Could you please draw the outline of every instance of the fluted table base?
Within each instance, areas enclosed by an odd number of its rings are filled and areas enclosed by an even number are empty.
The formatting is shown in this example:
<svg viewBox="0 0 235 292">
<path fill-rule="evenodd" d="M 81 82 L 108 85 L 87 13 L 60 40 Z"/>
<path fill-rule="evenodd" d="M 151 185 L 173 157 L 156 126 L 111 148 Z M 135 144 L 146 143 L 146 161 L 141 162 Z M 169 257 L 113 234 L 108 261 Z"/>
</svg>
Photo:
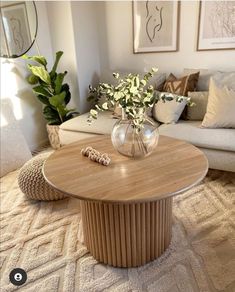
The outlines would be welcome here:
<svg viewBox="0 0 235 292">
<path fill-rule="evenodd" d="M 133 203 L 124 204 L 106 203 L 87 201 L 81 201 L 83 229 L 84 233 L 84 240 L 87 247 L 90 252 L 97 261 L 117 267 L 135 267 L 143 265 L 159 257 L 166 249 L 169 245 L 171 240 L 172 222 L 172 197 L 153 202 Z"/>
</svg>

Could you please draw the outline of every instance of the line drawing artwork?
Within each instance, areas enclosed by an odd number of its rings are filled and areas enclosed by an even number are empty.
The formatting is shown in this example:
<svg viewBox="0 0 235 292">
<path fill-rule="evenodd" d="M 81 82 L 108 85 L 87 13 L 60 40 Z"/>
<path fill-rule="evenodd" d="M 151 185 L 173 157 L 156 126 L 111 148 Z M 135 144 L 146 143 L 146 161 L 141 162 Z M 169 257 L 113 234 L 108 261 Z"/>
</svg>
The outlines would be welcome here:
<svg viewBox="0 0 235 292">
<path fill-rule="evenodd" d="M 156 36 L 156 32 L 160 31 L 163 25 L 163 7 L 161 7 L 153 1 L 151 1 L 147 0 L 145 4 L 146 10 L 146 25 L 145 27 L 146 33 L 150 42 L 153 42 Z M 152 8 L 151 10 L 150 8 L 150 2 L 151 4 Z"/>
<path fill-rule="evenodd" d="M 18 19 L 14 17 L 13 16 L 10 20 L 10 24 L 13 36 L 13 40 L 18 51 L 19 50 L 23 50 L 24 46 L 24 40 L 22 32 L 22 27 L 20 19 Z"/>
<path fill-rule="evenodd" d="M 11 56 L 18 56 L 28 48 L 31 43 L 31 38 L 29 25 L 26 4 L 22 3 L 1 7 L 1 14 L 3 29 L 5 33 L 6 41 L 10 57 Z"/>
<path fill-rule="evenodd" d="M 178 51 L 178 38 L 179 16 L 180 2 L 176 1 L 164 1 L 146 0 L 142 1 L 134 0 L 133 3 L 133 15 L 134 37 L 134 53 L 151 52 L 155 52 Z"/>
<path fill-rule="evenodd" d="M 204 38 L 230 38 L 235 36 L 235 1 L 213 1 L 213 3 L 211 3 L 207 4 L 207 9 L 206 13 L 208 13 L 209 14 L 208 23 L 206 23 L 204 33 Z"/>
<path fill-rule="evenodd" d="M 230 2 L 230 3 L 226 1 L 227 2 L 221 2 L 215 3 L 214 12 L 213 10 L 210 19 L 212 29 L 215 37 L 231 37 L 235 35 L 235 8 L 234 3 Z"/>
</svg>

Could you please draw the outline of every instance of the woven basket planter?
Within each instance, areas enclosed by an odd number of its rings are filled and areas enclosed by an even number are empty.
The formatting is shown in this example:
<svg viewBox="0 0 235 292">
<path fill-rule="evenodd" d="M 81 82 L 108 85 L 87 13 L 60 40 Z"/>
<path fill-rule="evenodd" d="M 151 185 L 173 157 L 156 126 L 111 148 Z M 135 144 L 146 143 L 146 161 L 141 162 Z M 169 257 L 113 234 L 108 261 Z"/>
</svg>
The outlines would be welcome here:
<svg viewBox="0 0 235 292">
<path fill-rule="evenodd" d="M 18 184 L 21 190 L 28 198 L 36 200 L 41 200 L 46 201 L 57 200 L 62 199 L 67 197 L 64 193 L 58 191 L 49 185 L 44 178 L 42 171 L 43 164 L 47 157 L 48 157 L 48 153 L 44 154 L 40 154 L 26 162 L 21 169 L 18 176 Z"/>
<path fill-rule="evenodd" d="M 50 144 L 53 149 L 59 149 L 61 147 L 59 135 L 59 126 L 57 125 L 48 125 L 47 123 L 47 128 L 48 136 Z"/>
</svg>

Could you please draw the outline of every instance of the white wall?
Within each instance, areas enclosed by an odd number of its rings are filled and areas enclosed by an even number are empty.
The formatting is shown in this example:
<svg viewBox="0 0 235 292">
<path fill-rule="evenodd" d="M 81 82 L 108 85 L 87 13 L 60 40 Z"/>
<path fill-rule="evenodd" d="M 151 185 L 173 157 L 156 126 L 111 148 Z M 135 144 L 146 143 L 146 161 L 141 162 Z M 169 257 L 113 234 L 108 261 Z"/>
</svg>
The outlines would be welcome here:
<svg viewBox="0 0 235 292">
<path fill-rule="evenodd" d="M 42 106 L 33 93 L 31 87 L 25 79 L 28 74 L 26 67 L 26 62 L 20 58 L 14 59 L 5 59 L 1 58 L 1 99 L 11 99 L 14 109 L 14 113 L 18 121 L 23 134 L 31 150 L 33 150 L 42 145 L 47 141 L 47 136 L 45 124 L 46 123 L 42 114 Z M 50 40 L 48 29 L 47 11 L 44 2 L 36 2 L 39 22 L 37 38 L 37 42 L 40 49 L 41 54 L 47 57 L 49 64 L 52 63 L 52 54 Z M 27 54 L 32 55 L 38 54 L 35 45 L 34 45 Z"/>
<path fill-rule="evenodd" d="M 79 111 L 81 113 L 87 112 L 90 107 L 86 100 L 88 93 L 88 85 L 97 83 L 99 79 L 100 73 L 99 48 L 99 41 L 97 17 L 97 3 L 90 1 L 75 1 L 71 2 L 67 1 L 49 1 L 46 3 L 48 14 L 49 25 L 52 43 L 53 52 L 60 50 L 65 51 L 59 67 L 62 70 L 67 70 L 68 74 L 66 78 L 67 83 L 70 85 L 72 98 L 71 106 L 76 107 Z"/>
<path fill-rule="evenodd" d="M 80 106 L 79 111 L 82 113 L 87 112 L 90 108 L 90 104 L 86 101 L 88 94 L 88 85 L 91 84 L 95 85 L 99 81 L 100 73 L 100 68 L 99 45 L 100 40 L 99 27 L 99 21 L 101 13 L 99 8 L 100 4 L 102 7 L 102 2 L 86 1 L 75 1 L 71 3 L 72 15 L 74 34 L 76 53 L 77 70 L 79 87 L 80 99 Z"/>
<path fill-rule="evenodd" d="M 69 84 L 71 93 L 71 101 L 68 106 L 70 108 L 80 108 L 79 91 L 77 66 L 76 55 L 76 49 L 74 39 L 74 29 L 72 21 L 72 17 L 71 4 L 69 1 L 47 1 L 46 3 L 51 41 L 54 56 L 57 51 L 63 51 L 64 53 L 61 59 L 58 67 L 58 71 L 68 71 L 64 81 Z"/>
<path fill-rule="evenodd" d="M 132 6 L 131 1 L 108 1 L 105 6 L 104 17 L 106 21 L 106 27 L 100 37 L 107 42 L 102 45 L 106 47 L 104 54 L 106 61 L 101 63 L 102 80 L 111 79 L 106 75 L 116 70 L 129 71 L 144 71 L 154 66 L 158 67 L 161 72 L 181 74 L 184 68 L 202 68 L 217 69 L 226 71 L 235 70 L 235 50 L 229 50 L 197 52 L 196 48 L 199 1 L 181 1 L 180 31 L 180 45 L 179 52 L 161 53 L 153 53 L 133 54 L 133 41 Z"/>
</svg>

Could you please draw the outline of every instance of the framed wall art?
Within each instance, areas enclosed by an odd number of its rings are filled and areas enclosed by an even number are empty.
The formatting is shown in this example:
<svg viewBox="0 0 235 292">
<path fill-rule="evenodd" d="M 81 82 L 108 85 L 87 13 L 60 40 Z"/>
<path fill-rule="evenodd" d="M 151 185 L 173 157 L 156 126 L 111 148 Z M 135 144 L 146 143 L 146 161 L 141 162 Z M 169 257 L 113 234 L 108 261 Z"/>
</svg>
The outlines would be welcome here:
<svg viewBox="0 0 235 292">
<path fill-rule="evenodd" d="M 199 8 L 198 32 L 197 45 L 197 51 L 210 50 L 214 50 L 235 49 L 235 1 L 200 1 Z"/>
<path fill-rule="evenodd" d="M 134 46 L 134 53 L 162 52 L 178 51 L 179 35 L 179 28 L 180 6 L 180 1 L 148 1 L 133 1 L 133 24 Z"/>
<path fill-rule="evenodd" d="M 9 56 L 18 56 L 30 46 L 32 42 L 29 25 L 26 7 L 25 3 L 17 3 L 7 6 L 1 7 L 1 22 L 3 32 L 5 37 L 5 41 Z M 1 49 L 3 49 L 2 47 L 1 45 Z"/>
</svg>

